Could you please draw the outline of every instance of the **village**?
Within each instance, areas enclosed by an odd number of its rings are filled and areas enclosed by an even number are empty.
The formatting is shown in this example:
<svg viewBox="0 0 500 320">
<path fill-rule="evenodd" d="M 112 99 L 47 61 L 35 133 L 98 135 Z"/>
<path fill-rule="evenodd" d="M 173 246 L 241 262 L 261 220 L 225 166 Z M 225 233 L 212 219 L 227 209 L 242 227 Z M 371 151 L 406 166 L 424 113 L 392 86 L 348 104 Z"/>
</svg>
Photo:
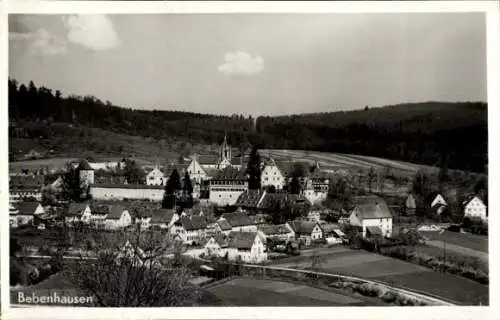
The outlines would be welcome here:
<svg viewBox="0 0 500 320">
<path fill-rule="evenodd" d="M 463 205 L 463 216 L 458 223 L 442 222 L 449 205 L 443 195 L 436 193 L 426 199 L 421 199 L 410 190 L 398 206 L 387 202 L 382 195 L 367 191 L 354 195 L 351 200 L 334 207 L 326 205 L 332 196 L 332 181 L 339 173 L 321 167 L 318 162 L 290 161 L 277 159 L 253 149 L 251 153 L 232 157 L 234 151 L 225 137 L 217 155 L 193 155 L 181 162 L 140 166 L 131 158 L 120 161 L 93 162 L 81 158 L 58 170 L 43 168 L 34 171 L 10 172 L 10 201 L 9 210 L 11 237 L 20 247 L 19 259 L 53 259 L 54 255 L 96 257 L 96 245 L 88 238 L 75 236 L 75 232 L 90 235 L 106 234 L 110 246 L 99 250 L 115 250 L 116 255 L 145 253 L 131 237 L 122 239 L 121 235 L 144 233 L 161 235 L 169 244 L 162 257 L 171 258 L 178 253 L 209 265 L 212 260 L 263 266 L 267 265 L 290 266 L 292 262 L 297 267 L 309 270 L 311 266 L 305 266 L 303 261 L 311 261 L 312 265 L 326 263 L 341 251 L 356 248 L 394 257 L 398 249 L 410 245 L 414 248 L 433 248 L 433 255 L 444 264 L 446 260 L 446 241 L 452 241 L 448 245 L 448 261 L 455 254 L 463 254 L 462 247 L 453 245 L 477 241 L 469 237 L 487 233 L 487 207 L 478 195 L 470 195 Z M 417 211 L 422 209 L 424 205 L 432 219 L 417 219 Z M 36 277 L 41 271 L 32 269 L 30 277 Z M 201 282 L 214 280 L 213 276 L 208 278 L 203 275 Z M 250 175 L 257 171 L 258 181 Z M 477 258 L 474 250 L 470 258 Z M 410 258 L 402 256 L 397 258 L 404 260 Z M 68 237 L 74 239 L 66 244 Z"/>
</svg>

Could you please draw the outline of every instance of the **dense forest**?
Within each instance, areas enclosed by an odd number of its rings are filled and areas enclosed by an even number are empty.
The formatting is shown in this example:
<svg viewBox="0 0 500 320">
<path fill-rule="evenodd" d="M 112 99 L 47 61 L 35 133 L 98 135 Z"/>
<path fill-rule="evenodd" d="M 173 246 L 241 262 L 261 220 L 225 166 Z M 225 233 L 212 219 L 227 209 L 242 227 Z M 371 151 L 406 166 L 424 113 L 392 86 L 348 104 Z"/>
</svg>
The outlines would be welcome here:
<svg viewBox="0 0 500 320">
<path fill-rule="evenodd" d="M 25 123 L 43 122 L 58 123 L 68 123 L 107 130 L 122 134 L 160 139 L 171 138 L 186 139 L 194 143 L 219 144 L 226 133 L 231 144 L 242 149 L 247 149 L 252 145 L 257 145 L 261 148 L 290 149 L 299 149 L 368 155 L 423 164 L 445 166 L 455 169 L 483 172 L 487 169 L 487 103 L 469 102 L 452 103 L 432 102 L 405 104 L 376 108 L 367 107 L 354 111 L 306 114 L 272 117 L 259 117 L 255 119 L 236 114 L 228 116 L 176 111 L 150 111 L 121 108 L 108 101 L 104 102 L 93 96 L 63 96 L 60 91 L 37 86 L 32 82 L 20 85 L 15 79 L 9 79 L 9 120 L 16 123 L 17 128 Z"/>
</svg>

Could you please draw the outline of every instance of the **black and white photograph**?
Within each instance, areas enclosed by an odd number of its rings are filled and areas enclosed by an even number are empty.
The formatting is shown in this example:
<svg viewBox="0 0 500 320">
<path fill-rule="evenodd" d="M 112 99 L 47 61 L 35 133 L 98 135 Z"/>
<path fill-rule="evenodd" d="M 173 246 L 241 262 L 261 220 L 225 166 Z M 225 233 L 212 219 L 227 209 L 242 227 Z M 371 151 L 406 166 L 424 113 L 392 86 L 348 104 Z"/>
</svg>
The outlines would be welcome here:
<svg viewBox="0 0 500 320">
<path fill-rule="evenodd" d="M 9 13 L 8 18 L 8 173 L 9 261 L 1 261 L 9 270 L 10 309 L 49 307 L 60 308 L 157 307 L 376 307 L 490 306 L 489 204 L 488 111 L 487 16 L 485 12 L 335 12 L 291 13 L 281 12 L 201 13 Z"/>
</svg>

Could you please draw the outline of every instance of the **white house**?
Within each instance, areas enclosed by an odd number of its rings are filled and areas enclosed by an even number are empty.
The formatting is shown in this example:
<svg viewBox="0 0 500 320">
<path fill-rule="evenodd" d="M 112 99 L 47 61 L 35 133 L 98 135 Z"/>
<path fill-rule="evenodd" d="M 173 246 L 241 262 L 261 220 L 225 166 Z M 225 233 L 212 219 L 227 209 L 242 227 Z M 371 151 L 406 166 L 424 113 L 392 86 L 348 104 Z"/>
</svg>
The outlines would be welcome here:
<svg viewBox="0 0 500 320">
<path fill-rule="evenodd" d="M 218 206 L 230 206 L 235 205 L 240 195 L 249 189 L 247 179 L 243 171 L 229 166 L 222 171 L 215 177 L 209 181 L 209 202 L 216 204 Z"/>
<path fill-rule="evenodd" d="M 82 159 L 78 165 L 77 169 L 79 172 L 80 182 L 82 186 L 88 186 L 94 183 L 94 170 L 85 159 Z"/>
<path fill-rule="evenodd" d="M 124 228 L 130 226 L 132 223 L 132 218 L 128 210 L 121 206 L 117 205 L 108 205 L 108 213 L 106 216 L 104 223 L 106 229 L 110 229 L 112 230 Z"/>
<path fill-rule="evenodd" d="M 247 263 L 259 263 L 263 262 L 267 260 L 267 255 L 265 243 L 265 238 L 261 232 L 231 232 L 228 238 L 228 244 L 227 249 L 228 255 L 228 259 L 233 261 L 238 260 Z"/>
<path fill-rule="evenodd" d="M 208 176 L 205 170 L 201 165 L 196 158 L 197 157 L 193 157 L 187 168 L 187 171 L 190 177 L 190 178 L 195 180 L 197 184 L 200 184 L 202 181 L 207 180 Z"/>
<path fill-rule="evenodd" d="M 199 243 L 204 237 L 207 226 L 207 222 L 205 218 L 201 216 L 193 216 L 189 217 L 185 216 L 186 217 L 182 217 L 175 222 L 171 228 L 171 234 L 179 238 L 184 244 L 188 244 Z"/>
<path fill-rule="evenodd" d="M 91 207 L 89 204 L 83 203 L 70 203 L 65 215 L 65 222 L 69 224 L 72 224 L 76 222 L 80 222 L 89 223 L 91 219 L 92 213 Z"/>
<path fill-rule="evenodd" d="M 172 226 L 179 218 L 179 214 L 173 209 L 156 209 L 151 212 L 144 215 L 143 217 L 139 217 L 136 219 L 136 223 L 141 223 L 141 229 L 155 228 L 158 229 L 166 229 L 170 230 Z"/>
<path fill-rule="evenodd" d="M 224 237 L 220 235 L 215 235 L 210 237 L 209 237 L 204 246 L 206 256 L 217 256 L 222 257 L 226 255 L 227 251 L 228 244 Z"/>
<path fill-rule="evenodd" d="M 369 196 L 367 197 L 358 197 L 357 202 L 349 218 L 350 225 L 362 227 L 362 231 L 363 237 L 376 235 L 386 237 L 392 237 L 392 215 L 387 205 L 382 198 Z"/>
<path fill-rule="evenodd" d="M 281 172 L 278 166 L 273 161 L 270 163 L 265 165 L 262 171 L 261 176 L 261 186 L 263 187 L 270 186 L 274 186 L 276 190 L 282 190 L 285 184 L 285 178 Z"/>
<path fill-rule="evenodd" d="M 146 185 L 159 186 L 163 186 L 166 184 L 166 180 L 167 180 L 163 172 L 157 167 L 156 167 L 146 175 Z"/>
<path fill-rule="evenodd" d="M 270 239 L 289 240 L 293 239 L 295 235 L 296 234 L 285 225 L 287 224 L 282 224 L 278 225 L 259 225 L 258 230 L 262 232 L 264 235 L 266 239 Z"/>
<path fill-rule="evenodd" d="M 323 231 L 319 223 L 315 222 L 303 221 L 291 221 L 286 223 L 287 228 L 293 233 L 296 240 L 301 240 L 305 241 L 305 245 L 308 246 L 310 245 L 312 241 L 318 240 L 323 238 Z"/>
<path fill-rule="evenodd" d="M 475 196 L 469 201 L 467 202 L 466 203 L 464 207 L 464 218 L 466 217 L 472 219 L 480 219 L 484 222 L 487 221 L 487 207 L 484 203 L 479 197 Z"/>
<path fill-rule="evenodd" d="M 35 216 L 38 216 L 45 213 L 45 211 L 43 207 L 40 203 L 36 202 L 19 202 L 21 203 L 12 204 L 9 208 L 9 222 L 10 226 L 14 228 L 25 225 L 33 225 L 34 220 Z"/>
<path fill-rule="evenodd" d="M 440 205 L 443 206 L 447 206 L 447 204 L 443 197 L 439 194 L 437 194 L 433 201 L 431 203 L 430 207 L 433 208 L 436 206 Z"/>
</svg>

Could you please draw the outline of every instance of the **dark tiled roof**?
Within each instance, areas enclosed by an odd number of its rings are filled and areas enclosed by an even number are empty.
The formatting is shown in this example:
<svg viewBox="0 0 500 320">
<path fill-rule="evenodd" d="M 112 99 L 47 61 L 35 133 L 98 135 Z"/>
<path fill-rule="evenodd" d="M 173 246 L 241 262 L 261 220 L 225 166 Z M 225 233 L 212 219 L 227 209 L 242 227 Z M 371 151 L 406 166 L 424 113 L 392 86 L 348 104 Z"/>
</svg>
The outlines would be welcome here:
<svg viewBox="0 0 500 320">
<path fill-rule="evenodd" d="M 108 208 L 108 213 L 106 218 L 109 219 L 113 219 L 115 220 L 120 219 L 120 218 L 122 214 L 126 209 L 126 208 L 120 205 L 109 205 Z"/>
<path fill-rule="evenodd" d="M 300 234 L 311 234 L 313 230 L 317 223 L 313 222 L 305 221 L 290 221 L 288 223 L 294 232 Z"/>
<path fill-rule="evenodd" d="M 261 198 L 264 194 L 265 193 L 258 190 L 246 190 L 248 191 L 242 193 L 238 198 L 234 206 L 238 206 L 250 208 L 256 208 Z"/>
<path fill-rule="evenodd" d="M 162 223 L 169 224 L 172 219 L 175 213 L 175 209 L 158 209 L 151 211 L 150 215 L 146 214 L 146 216 L 151 216 L 151 223 Z"/>
<path fill-rule="evenodd" d="M 220 171 L 219 171 L 217 175 L 212 179 L 214 180 L 246 180 L 247 178 L 244 170 L 241 170 L 234 167 L 229 166 Z"/>
<path fill-rule="evenodd" d="M 257 228 L 264 233 L 267 236 L 277 235 L 282 234 L 286 234 L 290 232 L 289 228 L 284 224 L 280 224 L 282 225 L 262 225 Z"/>
<path fill-rule="evenodd" d="M 232 213 L 226 213 L 222 215 L 222 219 L 223 217 L 231 226 L 232 227 L 236 227 L 254 225 L 253 221 L 244 213 L 240 212 L 236 212 Z"/>
<path fill-rule="evenodd" d="M 372 235 L 381 235 L 383 234 L 381 229 L 379 227 L 375 226 L 369 226 L 367 227 L 366 228 L 367 232 Z"/>
<path fill-rule="evenodd" d="M 355 210 L 357 210 L 358 216 L 362 219 L 373 219 L 392 218 L 392 215 L 388 207 L 385 203 L 380 203 L 376 204 L 371 203 L 367 204 L 364 204 L 356 205 Z"/>
<path fill-rule="evenodd" d="M 215 165 L 218 161 L 218 156 L 214 155 L 198 155 L 197 160 L 201 165 Z"/>
<path fill-rule="evenodd" d="M 79 162 L 77 169 L 80 170 L 94 170 L 90 165 L 87 160 L 83 159 Z"/>
<path fill-rule="evenodd" d="M 290 194 L 281 192 L 279 193 L 266 193 L 259 207 L 259 208 L 264 209 L 268 209 L 272 210 L 272 209 L 276 208 L 277 204 L 283 205 L 287 204 L 293 207 L 308 207 L 312 205 L 306 197 L 302 195 Z"/>
<path fill-rule="evenodd" d="M 73 202 L 69 204 L 66 215 L 69 216 L 81 216 L 82 213 L 86 208 L 90 204 L 82 203 L 75 203 Z"/>
<path fill-rule="evenodd" d="M 18 212 L 19 210 L 18 214 L 25 215 L 33 215 L 35 211 L 38 207 L 41 204 L 37 202 L 21 202 L 17 204 L 16 205 Z"/>
<path fill-rule="evenodd" d="M 220 220 L 216 222 L 223 231 L 231 230 L 232 228 L 228 221 L 226 220 Z"/>
<path fill-rule="evenodd" d="M 243 249 L 251 249 L 255 240 L 257 233 L 255 232 L 231 232 L 228 237 L 228 247 L 232 248 Z"/>
<path fill-rule="evenodd" d="M 9 177 L 9 185 L 11 189 L 34 189 L 41 188 L 44 184 L 44 179 L 45 179 L 43 175 L 15 175 Z"/>
<path fill-rule="evenodd" d="M 197 216 L 193 216 L 191 217 L 183 217 L 179 219 L 176 223 L 182 225 L 185 230 L 196 230 L 205 229 L 207 226 L 207 222 L 205 218 L 203 217 Z"/>
</svg>

